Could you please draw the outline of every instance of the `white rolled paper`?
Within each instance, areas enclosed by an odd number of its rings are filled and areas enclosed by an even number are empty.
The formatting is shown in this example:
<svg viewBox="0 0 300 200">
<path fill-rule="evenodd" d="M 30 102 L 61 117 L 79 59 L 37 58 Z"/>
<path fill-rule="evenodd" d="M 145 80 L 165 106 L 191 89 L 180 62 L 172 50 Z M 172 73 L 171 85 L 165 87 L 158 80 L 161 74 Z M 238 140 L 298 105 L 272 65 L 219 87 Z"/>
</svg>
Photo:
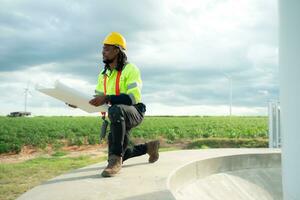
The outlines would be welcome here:
<svg viewBox="0 0 300 200">
<path fill-rule="evenodd" d="M 54 88 L 45 88 L 38 85 L 36 86 L 36 90 L 54 98 L 69 104 L 77 106 L 80 109 L 89 113 L 100 112 L 107 112 L 109 106 L 107 104 L 100 106 L 96 107 L 92 105 L 89 104 L 89 102 L 93 97 L 92 95 L 88 95 L 69 87 L 57 80 L 54 85 Z"/>
</svg>

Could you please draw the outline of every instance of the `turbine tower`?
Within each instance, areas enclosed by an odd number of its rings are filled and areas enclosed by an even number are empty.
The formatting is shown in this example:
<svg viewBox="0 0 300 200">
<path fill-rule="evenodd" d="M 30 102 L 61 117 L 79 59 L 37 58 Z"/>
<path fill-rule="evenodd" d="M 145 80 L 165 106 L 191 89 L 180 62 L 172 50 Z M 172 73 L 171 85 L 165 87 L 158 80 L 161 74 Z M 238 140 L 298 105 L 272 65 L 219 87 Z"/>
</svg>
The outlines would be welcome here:
<svg viewBox="0 0 300 200">
<path fill-rule="evenodd" d="M 31 95 L 32 95 L 29 89 L 29 81 L 27 82 L 27 86 L 28 87 L 24 88 L 24 112 L 27 112 L 27 102 L 28 94 Z"/>
<path fill-rule="evenodd" d="M 232 86 L 233 88 L 232 83 L 232 76 L 228 75 L 227 73 L 223 73 L 223 74 L 226 78 L 227 80 L 228 78 L 229 84 L 229 115 L 231 118 L 232 114 L 232 99 L 233 97 Z"/>
</svg>

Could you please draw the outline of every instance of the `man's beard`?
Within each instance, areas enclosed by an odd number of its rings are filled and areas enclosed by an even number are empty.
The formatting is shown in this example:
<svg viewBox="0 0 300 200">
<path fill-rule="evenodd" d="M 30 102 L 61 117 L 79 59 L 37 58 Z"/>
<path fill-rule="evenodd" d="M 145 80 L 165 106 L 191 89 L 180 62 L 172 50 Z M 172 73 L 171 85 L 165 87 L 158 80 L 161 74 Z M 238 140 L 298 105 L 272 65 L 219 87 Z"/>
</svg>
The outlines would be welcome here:
<svg viewBox="0 0 300 200">
<path fill-rule="evenodd" d="M 114 60 L 115 59 L 103 59 L 103 63 L 107 64 L 111 64 Z"/>
</svg>

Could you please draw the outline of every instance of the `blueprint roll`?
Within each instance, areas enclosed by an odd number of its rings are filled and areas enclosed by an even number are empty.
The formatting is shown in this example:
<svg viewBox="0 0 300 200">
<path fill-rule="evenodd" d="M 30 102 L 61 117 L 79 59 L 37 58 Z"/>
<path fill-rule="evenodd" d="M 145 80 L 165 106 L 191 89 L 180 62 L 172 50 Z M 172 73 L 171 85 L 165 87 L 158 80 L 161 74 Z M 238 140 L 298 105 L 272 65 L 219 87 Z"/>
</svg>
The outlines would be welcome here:
<svg viewBox="0 0 300 200">
<path fill-rule="evenodd" d="M 61 101 L 69 104 L 77 106 L 80 109 L 89 113 L 102 112 L 107 112 L 109 107 L 107 104 L 100 106 L 96 107 L 92 105 L 89 104 L 89 101 L 94 98 L 92 95 L 85 94 L 66 85 L 57 80 L 55 83 L 53 88 L 46 88 L 39 85 L 36 86 L 36 90 Z"/>
</svg>

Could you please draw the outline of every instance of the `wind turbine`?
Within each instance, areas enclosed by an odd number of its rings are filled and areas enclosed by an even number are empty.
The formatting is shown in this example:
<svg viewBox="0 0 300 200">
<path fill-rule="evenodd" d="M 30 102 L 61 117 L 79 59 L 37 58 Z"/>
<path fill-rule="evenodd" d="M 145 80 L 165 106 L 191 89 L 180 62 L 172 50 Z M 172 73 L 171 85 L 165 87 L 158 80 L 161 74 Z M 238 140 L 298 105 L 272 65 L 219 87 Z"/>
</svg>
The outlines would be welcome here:
<svg viewBox="0 0 300 200">
<path fill-rule="evenodd" d="M 229 74 L 224 72 L 224 67 L 223 65 L 219 65 L 218 67 L 219 69 L 219 73 L 221 73 L 229 82 L 229 91 L 228 89 L 229 93 L 228 97 L 229 101 L 229 115 L 231 119 L 232 113 L 232 106 L 233 102 L 232 104 L 233 98 L 233 80 L 232 75 Z"/>
<path fill-rule="evenodd" d="M 232 88 L 232 81 L 233 83 L 232 78 L 232 76 L 227 74 L 227 73 L 222 72 L 222 74 L 226 77 L 224 78 L 228 79 L 229 83 L 229 115 L 231 118 L 232 114 L 232 99 L 233 95 Z"/>
<path fill-rule="evenodd" d="M 27 102 L 28 94 L 32 96 L 32 94 L 29 89 L 29 81 L 27 82 L 27 86 L 28 87 L 24 88 L 24 111 L 26 114 L 27 110 Z"/>
</svg>

